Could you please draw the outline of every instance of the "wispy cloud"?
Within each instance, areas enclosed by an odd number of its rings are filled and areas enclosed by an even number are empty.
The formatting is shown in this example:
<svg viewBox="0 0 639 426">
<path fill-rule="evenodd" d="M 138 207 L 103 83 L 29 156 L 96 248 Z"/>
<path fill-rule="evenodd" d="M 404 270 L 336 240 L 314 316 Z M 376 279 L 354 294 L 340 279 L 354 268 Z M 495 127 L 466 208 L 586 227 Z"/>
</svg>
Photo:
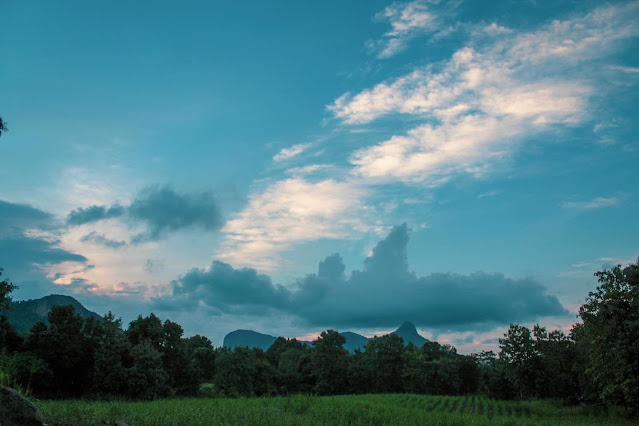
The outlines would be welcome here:
<svg viewBox="0 0 639 426">
<path fill-rule="evenodd" d="M 426 123 L 407 132 L 356 152 L 350 158 L 355 174 L 374 181 L 390 181 L 434 183 L 445 181 L 452 175 L 462 173 L 481 175 L 490 170 L 491 164 L 512 152 L 517 144 L 527 136 L 547 130 L 554 125 L 574 125 L 586 121 L 589 97 L 596 89 L 595 83 L 587 78 L 575 78 L 574 72 L 582 61 L 606 57 L 616 42 L 639 34 L 639 24 L 634 20 L 639 2 L 625 5 L 602 7 L 589 14 L 564 21 L 556 21 L 532 32 L 499 31 L 488 43 L 462 48 L 439 67 L 424 67 L 356 94 L 345 93 L 327 108 L 346 124 L 367 124 L 385 115 L 400 114 L 422 118 Z"/>
<path fill-rule="evenodd" d="M 501 191 L 497 190 L 491 190 L 477 195 L 477 198 L 480 199 L 485 198 L 499 196 L 497 195 L 501 194 Z"/>
<path fill-rule="evenodd" d="M 310 165 L 291 168 L 286 170 L 286 173 L 294 175 L 306 175 L 315 173 L 329 169 L 334 166 L 329 164 L 312 164 Z"/>
<path fill-rule="evenodd" d="M 120 241 L 107 238 L 104 234 L 99 234 L 95 231 L 93 231 L 81 238 L 80 242 L 89 242 L 97 244 L 106 247 L 115 249 L 120 248 L 126 245 L 126 241 Z"/>
<path fill-rule="evenodd" d="M 623 73 L 634 74 L 639 74 L 639 69 L 638 67 L 620 66 L 610 66 L 610 69 L 623 72 Z"/>
<path fill-rule="evenodd" d="M 310 143 L 304 143 L 302 144 L 295 144 L 288 148 L 283 149 L 273 157 L 273 161 L 278 162 L 290 159 L 297 156 L 305 151 L 313 145 Z"/>
<path fill-rule="evenodd" d="M 566 201 L 560 204 L 564 208 L 570 209 L 585 210 L 589 210 L 610 207 L 617 207 L 621 204 L 621 200 L 616 197 L 597 197 L 591 200 L 579 201 Z"/>
<path fill-rule="evenodd" d="M 377 57 L 381 59 L 388 58 L 397 54 L 405 50 L 410 40 L 420 35 L 434 33 L 442 28 L 443 22 L 434 8 L 438 1 L 430 1 L 418 0 L 407 3 L 394 3 L 387 7 L 381 12 L 376 15 L 376 20 L 388 22 L 391 26 L 391 30 L 385 33 L 382 40 L 374 41 L 369 41 L 367 44 L 369 48 L 377 53 Z"/>
</svg>

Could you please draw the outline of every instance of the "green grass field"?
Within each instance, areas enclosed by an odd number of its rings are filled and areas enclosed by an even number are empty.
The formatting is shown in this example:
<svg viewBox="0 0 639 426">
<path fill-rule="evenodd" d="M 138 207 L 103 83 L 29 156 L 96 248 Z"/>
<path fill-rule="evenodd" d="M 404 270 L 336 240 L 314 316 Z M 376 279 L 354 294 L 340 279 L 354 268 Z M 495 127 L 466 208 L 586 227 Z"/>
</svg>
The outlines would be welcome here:
<svg viewBox="0 0 639 426">
<path fill-rule="evenodd" d="M 114 424 L 119 420 L 131 425 L 322 425 L 480 425 L 484 424 L 505 425 L 577 425 L 638 424 L 622 417 L 618 411 L 599 413 L 587 407 L 566 408 L 556 401 L 529 401 L 523 402 L 499 401 L 478 397 L 450 397 L 402 394 L 394 395 L 367 395 L 322 397 L 300 396 L 262 398 L 214 399 L 171 399 L 146 402 L 37 401 L 48 424 L 86 425 L 93 424 Z"/>
</svg>

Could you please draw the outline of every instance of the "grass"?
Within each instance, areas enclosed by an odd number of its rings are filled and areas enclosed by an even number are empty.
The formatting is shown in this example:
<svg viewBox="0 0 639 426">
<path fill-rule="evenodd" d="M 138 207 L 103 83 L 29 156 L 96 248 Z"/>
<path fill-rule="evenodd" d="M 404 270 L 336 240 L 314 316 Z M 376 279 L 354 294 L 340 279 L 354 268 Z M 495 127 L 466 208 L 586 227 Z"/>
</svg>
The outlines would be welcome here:
<svg viewBox="0 0 639 426">
<path fill-rule="evenodd" d="M 621 412 L 613 410 L 606 414 L 587 407 L 565 408 L 557 401 L 546 400 L 525 402 L 497 401 L 479 397 L 452 397 L 404 394 L 370 395 L 319 397 L 298 395 L 288 397 L 220 399 L 171 399 L 146 402 L 90 401 L 80 400 L 37 402 L 48 424 L 70 424 L 77 425 L 114 424 L 119 420 L 131 425 L 347 425 L 484 425 L 596 425 L 639 424 L 623 417 Z"/>
</svg>

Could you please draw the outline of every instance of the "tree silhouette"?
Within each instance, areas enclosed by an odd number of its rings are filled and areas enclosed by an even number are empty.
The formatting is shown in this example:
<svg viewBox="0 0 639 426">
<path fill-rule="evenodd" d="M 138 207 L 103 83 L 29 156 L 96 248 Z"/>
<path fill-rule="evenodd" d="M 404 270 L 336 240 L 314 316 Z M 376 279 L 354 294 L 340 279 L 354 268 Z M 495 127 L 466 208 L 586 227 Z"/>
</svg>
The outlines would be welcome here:
<svg viewBox="0 0 639 426">
<path fill-rule="evenodd" d="M 3 121 L 2 117 L 0 117 L 0 135 L 2 135 L 2 133 L 8 131 L 8 128 L 6 126 L 6 121 Z"/>
</svg>

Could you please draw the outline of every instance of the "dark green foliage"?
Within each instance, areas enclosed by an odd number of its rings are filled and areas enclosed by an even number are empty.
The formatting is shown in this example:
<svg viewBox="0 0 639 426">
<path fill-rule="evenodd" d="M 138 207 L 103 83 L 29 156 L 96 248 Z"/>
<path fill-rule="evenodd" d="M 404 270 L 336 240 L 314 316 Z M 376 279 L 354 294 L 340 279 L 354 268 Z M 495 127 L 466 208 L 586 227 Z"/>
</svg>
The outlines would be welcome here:
<svg viewBox="0 0 639 426">
<path fill-rule="evenodd" d="M 16 384 L 30 392 L 41 392 L 45 390 L 50 386 L 53 375 L 46 362 L 31 352 L 15 352 L 11 354 L 0 354 L 0 369 L 10 376 Z"/>
<path fill-rule="evenodd" d="M 511 400 L 515 398 L 517 394 L 517 390 L 512 381 L 508 378 L 502 361 L 498 360 L 497 355 L 491 351 L 483 351 L 479 354 L 475 354 L 475 358 L 478 364 L 480 372 L 480 380 L 481 384 L 480 391 L 492 398 L 503 400 Z"/>
<path fill-rule="evenodd" d="M 160 351 L 164 338 L 164 330 L 162 322 L 155 314 L 151 313 L 148 317 L 144 318 L 140 315 L 137 319 L 131 322 L 125 334 L 130 344 L 134 346 L 147 341 L 155 350 Z"/>
<path fill-rule="evenodd" d="M 7 280 L 0 280 L 0 314 L 3 314 L 10 307 L 11 299 L 9 295 L 11 292 L 17 288 L 17 286 Z M 2 123 L 0 117 L 0 134 L 2 129 Z M 3 269 L 0 267 L 0 277 L 1 277 Z"/>
<path fill-rule="evenodd" d="M 441 345 L 436 342 L 427 342 L 420 349 L 413 345 L 408 346 L 404 355 L 404 368 L 402 372 L 405 389 L 410 392 L 446 395 L 468 394 L 478 392 L 479 370 L 476 360 L 472 357 L 458 354 L 455 349 L 447 345 Z"/>
<path fill-rule="evenodd" d="M 548 332 L 543 328 L 535 325 L 534 330 L 539 369 L 536 382 L 536 395 L 546 397 L 561 398 L 571 403 L 578 401 L 579 391 L 579 379 L 574 367 L 577 361 L 577 351 L 575 342 L 559 330 Z"/>
<path fill-rule="evenodd" d="M 371 369 L 373 376 L 372 382 L 373 386 L 372 391 L 379 393 L 397 393 L 401 392 L 403 387 L 401 373 L 402 375 L 403 365 L 404 341 L 398 334 L 390 334 L 380 337 L 375 337 L 368 342 L 365 349 L 365 355 L 368 360 L 368 365 Z"/>
<path fill-rule="evenodd" d="M 549 332 L 544 328 L 537 325 L 531 330 L 523 326 L 512 324 L 500 343 L 501 350 L 498 359 L 485 366 L 483 373 L 488 392 L 491 396 L 503 399 L 508 399 L 515 396 L 520 399 L 538 397 L 563 398 L 566 402 L 575 403 L 579 398 L 579 379 L 576 369 L 576 365 L 578 361 L 578 352 L 574 341 L 559 330 Z"/>
<path fill-rule="evenodd" d="M 14 328 L 9 322 L 5 316 L 0 315 L 0 349 L 2 349 L 11 352 L 18 350 L 21 345 L 23 341 L 22 337 L 18 334 Z"/>
<path fill-rule="evenodd" d="M 282 337 L 278 337 L 266 352 L 266 356 L 273 369 L 274 386 L 278 393 L 285 395 L 295 393 L 306 393 L 310 391 L 312 384 L 312 378 L 310 372 L 310 348 L 305 344 L 295 339 L 286 339 Z"/>
<path fill-rule="evenodd" d="M 600 399 L 603 403 L 624 405 L 632 415 L 639 415 L 639 261 L 623 269 L 619 265 L 614 268 L 596 273 L 600 284 L 594 292 L 589 293 L 585 303 L 581 308 L 579 314 L 585 324 L 581 338 L 588 340 L 589 354 L 586 373 L 592 377 Z"/>
<path fill-rule="evenodd" d="M 1 137 L 2 133 L 8 131 L 5 120 L 4 122 L 1 116 L 0 118 L 0 135 Z"/>
<path fill-rule="evenodd" d="M 53 380 L 57 392 L 66 395 L 79 396 L 89 389 L 93 371 L 93 361 L 88 338 L 84 334 L 84 318 L 77 313 L 72 305 L 66 306 L 54 306 L 48 314 L 49 328 L 45 331 L 41 332 L 39 336 L 39 343 L 35 349 L 38 356 L 46 361 L 53 373 Z"/>
<path fill-rule="evenodd" d="M 515 324 L 511 324 L 509 329 L 503 339 L 499 340 L 501 349 L 499 357 L 508 378 L 518 390 L 520 399 L 527 397 L 531 397 L 535 395 L 535 386 L 536 376 L 540 366 L 539 359 L 539 355 L 535 349 L 535 343 L 531 331 L 526 327 Z"/>
<path fill-rule="evenodd" d="M 126 373 L 125 364 L 129 356 L 130 346 L 125 337 L 121 319 L 116 319 L 110 311 L 104 318 L 101 324 L 101 333 L 98 338 L 94 356 L 94 377 L 92 391 L 100 395 L 116 395 L 125 393 L 126 385 Z"/>
<path fill-rule="evenodd" d="M 240 396 L 259 396 L 271 393 L 272 390 L 269 385 L 272 377 L 272 367 L 268 361 L 264 352 L 258 348 L 250 348 L 239 346 L 232 350 L 225 347 L 219 348 L 215 366 L 216 371 L 214 383 L 218 392 L 223 395 L 235 397 Z"/>
<path fill-rule="evenodd" d="M 347 373 L 348 378 L 349 392 L 351 393 L 358 394 L 369 393 L 373 386 L 373 369 L 369 359 L 364 352 L 359 349 L 355 349 L 354 354 L 349 358 L 348 375 Z"/>
<path fill-rule="evenodd" d="M 198 384 L 209 382 L 213 380 L 215 373 L 215 363 L 217 355 L 210 340 L 204 336 L 196 335 L 185 340 L 185 349 L 187 352 L 187 357 L 190 361 L 191 374 L 196 380 Z"/>
<path fill-rule="evenodd" d="M 145 340 L 131 348 L 130 355 L 132 366 L 126 369 L 125 373 L 126 389 L 126 393 L 133 398 L 144 399 L 151 399 L 168 395 L 169 391 L 168 382 L 168 377 L 163 367 L 162 358 L 160 352 L 155 349 L 150 341 Z"/>
<path fill-rule="evenodd" d="M 318 395 L 332 395 L 345 393 L 348 389 L 348 384 L 346 376 L 348 368 L 348 352 L 342 347 L 346 339 L 334 330 L 328 330 L 321 333 L 320 337 L 312 343 L 314 346 L 311 357 L 311 363 L 312 373 L 315 379 L 315 385 L 313 388 L 313 392 Z"/>
<path fill-rule="evenodd" d="M 163 365 L 168 377 L 168 383 L 177 395 L 196 395 L 200 382 L 194 374 L 188 355 L 186 344 L 182 338 L 183 332 L 183 328 L 177 323 L 168 320 L 163 323 L 163 337 L 160 351 L 162 355 L 162 359 Z"/>
</svg>

